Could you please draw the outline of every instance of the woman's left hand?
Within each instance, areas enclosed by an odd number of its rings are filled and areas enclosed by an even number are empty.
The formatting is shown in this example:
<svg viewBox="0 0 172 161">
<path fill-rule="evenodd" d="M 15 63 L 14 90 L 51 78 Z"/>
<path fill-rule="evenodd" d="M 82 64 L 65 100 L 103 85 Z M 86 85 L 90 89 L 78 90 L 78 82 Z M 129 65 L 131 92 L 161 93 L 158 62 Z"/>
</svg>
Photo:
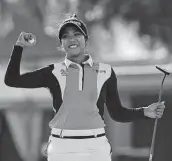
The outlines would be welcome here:
<svg viewBox="0 0 172 161">
<path fill-rule="evenodd" d="M 163 115 L 165 107 L 164 102 L 165 101 L 162 102 L 158 103 L 160 102 L 154 103 L 152 104 L 147 107 L 144 108 L 144 115 L 151 118 L 161 118 Z"/>
</svg>

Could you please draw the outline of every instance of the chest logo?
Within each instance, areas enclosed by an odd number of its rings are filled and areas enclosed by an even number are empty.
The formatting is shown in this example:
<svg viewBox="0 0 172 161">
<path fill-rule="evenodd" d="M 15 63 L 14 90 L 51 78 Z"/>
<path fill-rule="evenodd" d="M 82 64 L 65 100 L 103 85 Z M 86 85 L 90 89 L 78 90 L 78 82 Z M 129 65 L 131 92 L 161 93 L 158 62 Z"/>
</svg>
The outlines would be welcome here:
<svg viewBox="0 0 172 161">
<path fill-rule="evenodd" d="M 68 74 L 67 70 L 61 69 L 61 71 L 60 71 L 62 76 L 67 76 Z"/>
<path fill-rule="evenodd" d="M 102 70 L 94 69 L 92 70 L 98 73 L 106 73 L 106 70 Z"/>
</svg>

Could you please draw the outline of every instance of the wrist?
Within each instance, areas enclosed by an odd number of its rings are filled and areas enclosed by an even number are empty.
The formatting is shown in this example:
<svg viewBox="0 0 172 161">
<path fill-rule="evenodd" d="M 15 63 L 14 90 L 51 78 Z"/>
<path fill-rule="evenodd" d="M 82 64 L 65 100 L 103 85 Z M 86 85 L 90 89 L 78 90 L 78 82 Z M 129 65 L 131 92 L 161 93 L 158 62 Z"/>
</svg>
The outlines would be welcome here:
<svg viewBox="0 0 172 161">
<path fill-rule="evenodd" d="M 24 47 L 24 44 L 22 42 L 18 41 L 17 41 L 15 45 L 19 46 Z"/>
<path fill-rule="evenodd" d="M 148 107 L 143 107 L 144 116 L 147 116 L 148 118 Z"/>
</svg>

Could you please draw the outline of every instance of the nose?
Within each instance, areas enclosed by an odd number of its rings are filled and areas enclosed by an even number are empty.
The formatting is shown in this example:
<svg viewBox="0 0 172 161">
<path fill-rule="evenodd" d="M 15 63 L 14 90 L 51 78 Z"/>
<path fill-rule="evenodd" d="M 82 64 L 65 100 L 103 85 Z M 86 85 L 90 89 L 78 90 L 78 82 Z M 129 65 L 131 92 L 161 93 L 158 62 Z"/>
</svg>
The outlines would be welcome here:
<svg viewBox="0 0 172 161">
<path fill-rule="evenodd" d="M 69 41 L 73 43 L 74 42 L 76 42 L 76 40 L 74 36 L 70 36 L 69 39 Z"/>
</svg>

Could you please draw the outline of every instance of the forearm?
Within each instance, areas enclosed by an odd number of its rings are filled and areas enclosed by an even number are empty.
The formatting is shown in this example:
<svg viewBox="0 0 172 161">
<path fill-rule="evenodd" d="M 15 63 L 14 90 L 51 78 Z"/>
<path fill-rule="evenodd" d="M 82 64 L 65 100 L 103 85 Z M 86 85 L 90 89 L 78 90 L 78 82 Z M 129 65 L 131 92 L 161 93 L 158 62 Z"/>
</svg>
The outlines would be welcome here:
<svg viewBox="0 0 172 161">
<path fill-rule="evenodd" d="M 7 68 L 5 76 L 5 80 L 4 80 L 6 85 L 11 86 L 12 86 L 20 75 L 20 66 L 21 58 L 23 50 L 23 48 L 21 46 L 15 45 L 13 49 L 11 57 L 8 65 Z"/>
<path fill-rule="evenodd" d="M 144 119 L 147 118 L 144 114 L 144 108 L 140 107 L 142 108 L 127 108 L 122 106 L 120 107 L 114 107 L 115 110 L 113 111 L 111 111 L 111 115 L 112 119 L 116 120 L 114 121 L 125 122 L 129 122 L 140 119 Z"/>
</svg>

